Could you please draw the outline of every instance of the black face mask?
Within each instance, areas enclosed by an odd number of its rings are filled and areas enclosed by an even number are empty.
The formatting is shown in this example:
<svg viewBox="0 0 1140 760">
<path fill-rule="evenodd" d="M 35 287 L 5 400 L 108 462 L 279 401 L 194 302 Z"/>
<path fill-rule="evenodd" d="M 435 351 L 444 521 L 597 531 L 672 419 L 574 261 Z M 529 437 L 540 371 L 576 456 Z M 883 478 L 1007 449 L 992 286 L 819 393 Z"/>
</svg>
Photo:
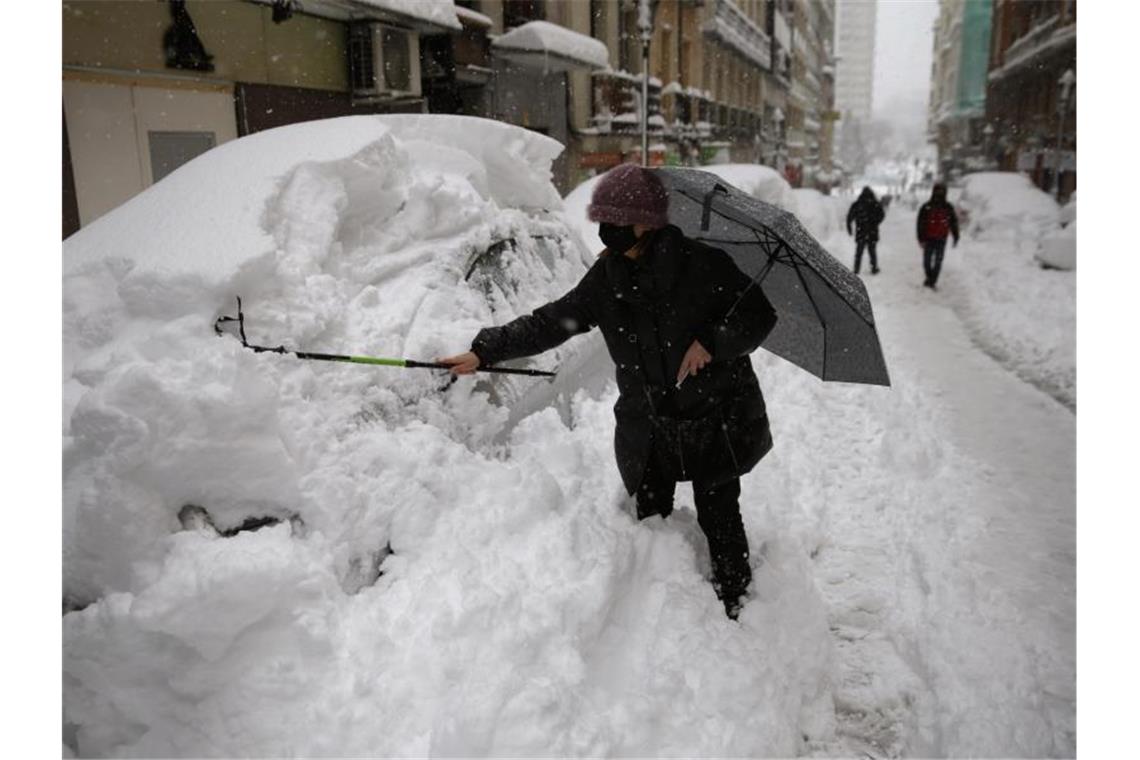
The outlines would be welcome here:
<svg viewBox="0 0 1140 760">
<path fill-rule="evenodd" d="M 632 226 L 621 226 L 603 222 L 599 226 L 599 237 L 608 249 L 617 253 L 624 253 L 635 245 L 638 238 Z"/>
</svg>

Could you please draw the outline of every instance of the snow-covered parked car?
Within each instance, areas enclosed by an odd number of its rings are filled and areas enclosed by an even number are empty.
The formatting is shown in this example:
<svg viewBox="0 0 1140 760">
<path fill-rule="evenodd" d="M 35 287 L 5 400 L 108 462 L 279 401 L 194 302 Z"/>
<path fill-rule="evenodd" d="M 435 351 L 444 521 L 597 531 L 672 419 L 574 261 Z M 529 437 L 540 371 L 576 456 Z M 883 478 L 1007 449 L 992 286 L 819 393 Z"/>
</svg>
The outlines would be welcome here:
<svg viewBox="0 0 1140 760">
<path fill-rule="evenodd" d="M 480 326 L 506 321 L 564 293 L 585 272 L 590 258 L 564 220 L 549 168 L 563 146 L 548 137 L 493 121 L 463 117 L 411 115 L 331 119 L 269 130 L 214 148 L 64 241 L 64 593 L 73 608 L 130 587 L 135 564 L 154 553 L 187 506 L 199 507 L 221 532 L 253 520 L 301 515 L 306 525 L 346 535 L 339 571 L 347 584 L 352 563 L 385 545 L 370 529 L 353 535 L 357 518 L 341 510 L 369 487 L 351 478 L 322 496 L 320 461 L 351 428 L 379 421 L 390 427 L 443 417 L 459 390 L 440 396 L 440 373 L 300 361 L 290 356 L 250 351 L 211 330 L 216 316 L 235 313 L 237 295 L 243 298 L 249 342 L 307 351 L 432 360 L 465 349 Z M 452 413 L 452 424 L 472 424 L 475 440 L 492 433 L 542 379 L 483 375 L 471 388 L 503 406 L 477 422 Z M 533 360 L 532 365 L 550 369 L 574 358 L 579 342 Z"/>
<path fill-rule="evenodd" d="M 703 170 L 715 174 L 741 190 L 764 202 L 774 205 L 792 213 L 797 213 L 796 198 L 792 188 L 782 174 L 774 168 L 759 164 L 717 164 L 699 167 Z"/>
<path fill-rule="evenodd" d="M 435 372 L 323 362 L 246 350 L 232 337 L 214 335 L 214 320 L 243 297 L 249 341 L 314 351 L 431 359 L 465 350 L 477 329 L 548 301 L 576 284 L 592 259 L 563 217 L 550 166 L 563 146 L 526 129 L 467 117 L 409 116 L 347 118 L 290 126 L 235 140 L 205 153 L 64 242 L 64 482 L 63 755 L 85 757 L 330 757 L 679 754 L 800 755 L 805 736 L 835 735 L 828 620 L 799 544 L 769 539 L 759 596 L 741 618 L 764 633 L 729 622 L 703 571 L 696 517 L 662 531 L 620 509 L 625 492 L 613 460 L 613 365 L 584 335 L 534 359 L 538 367 L 561 368 L 557 379 L 447 378 Z M 541 392 L 607 375 L 603 398 L 576 390 L 568 410 L 540 408 L 500 436 Z M 726 716 L 694 730 L 690 717 L 703 710 Z M 630 657 L 650 635 L 659 660 Z M 677 677 L 658 678 L 661 662 Z"/>
<path fill-rule="evenodd" d="M 1077 227 L 1076 220 L 1076 193 L 1061 209 L 1060 214 L 1061 228 L 1048 233 L 1042 237 L 1039 249 L 1034 256 L 1042 266 L 1049 269 L 1072 270 L 1076 268 Z"/>
<path fill-rule="evenodd" d="M 965 218 L 962 232 L 978 239 L 1037 239 L 1059 226 L 1059 209 L 1057 203 L 1047 194 L 1035 186 L 1027 176 L 1013 172 L 981 172 L 964 176 L 961 181 L 962 193 L 956 203 Z"/>
<path fill-rule="evenodd" d="M 824 195 L 817 190 L 809 188 L 800 188 L 792 190 L 795 203 L 795 214 L 809 232 L 826 247 L 830 239 L 843 233 L 843 226 L 845 222 L 838 198 Z"/>
</svg>

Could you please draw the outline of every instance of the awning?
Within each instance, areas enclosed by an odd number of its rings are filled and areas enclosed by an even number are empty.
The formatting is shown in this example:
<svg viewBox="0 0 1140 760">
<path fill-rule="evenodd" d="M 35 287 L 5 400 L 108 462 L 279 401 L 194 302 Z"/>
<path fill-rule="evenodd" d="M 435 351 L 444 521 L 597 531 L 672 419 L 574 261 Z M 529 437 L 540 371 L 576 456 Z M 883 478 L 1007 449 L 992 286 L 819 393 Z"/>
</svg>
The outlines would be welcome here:
<svg viewBox="0 0 1140 760">
<path fill-rule="evenodd" d="M 438 34 L 462 31 L 463 27 L 458 18 L 454 0 L 305 0 L 298 8 L 308 15 L 340 21 L 372 20 L 407 28 L 423 34 Z M 271 5 L 275 0 L 251 0 L 264 5 Z"/>
<path fill-rule="evenodd" d="M 530 21 L 496 38 L 492 43 L 493 54 L 524 66 L 543 69 L 548 72 L 557 72 L 581 69 L 604 70 L 609 68 L 608 50 L 602 42 L 588 36 L 546 21 Z"/>
</svg>

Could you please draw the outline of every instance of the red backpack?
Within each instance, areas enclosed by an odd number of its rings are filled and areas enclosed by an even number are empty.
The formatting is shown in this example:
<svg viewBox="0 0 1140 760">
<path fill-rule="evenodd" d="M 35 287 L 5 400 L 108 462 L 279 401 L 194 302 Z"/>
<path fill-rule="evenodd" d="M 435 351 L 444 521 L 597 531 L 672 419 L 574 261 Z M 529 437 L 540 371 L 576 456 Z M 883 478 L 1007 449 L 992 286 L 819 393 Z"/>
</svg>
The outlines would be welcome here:
<svg viewBox="0 0 1140 760">
<path fill-rule="evenodd" d="M 924 240 L 942 240 L 947 238 L 951 232 L 950 219 L 950 209 L 945 206 L 937 206 L 928 209 L 924 222 L 923 233 Z"/>
</svg>

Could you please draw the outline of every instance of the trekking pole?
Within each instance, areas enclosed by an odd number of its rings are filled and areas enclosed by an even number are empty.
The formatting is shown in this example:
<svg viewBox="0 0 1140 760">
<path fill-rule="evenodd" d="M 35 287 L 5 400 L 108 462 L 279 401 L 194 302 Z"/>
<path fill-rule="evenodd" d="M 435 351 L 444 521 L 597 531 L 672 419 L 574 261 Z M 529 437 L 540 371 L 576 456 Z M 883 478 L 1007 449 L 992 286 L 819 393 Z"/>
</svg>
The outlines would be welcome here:
<svg viewBox="0 0 1140 760">
<path fill-rule="evenodd" d="M 249 343 L 245 334 L 241 296 L 237 297 L 238 309 L 237 317 L 223 315 L 217 318 L 214 325 L 214 330 L 217 335 L 233 334 L 231 323 L 236 323 L 239 339 L 244 347 L 258 353 L 265 352 L 283 354 L 290 354 L 299 359 L 409 368 L 432 369 L 450 369 L 452 365 L 439 362 L 427 362 L 405 359 L 297 351 L 281 345 L 274 347 L 257 345 Z M 482 372 L 540 377 L 554 377 L 556 373 L 547 371 L 497 367 L 491 366 L 481 367 L 475 371 Z M 231 329 L 227 329 L 226 325 L 231 325 Z"/>
</svg>

